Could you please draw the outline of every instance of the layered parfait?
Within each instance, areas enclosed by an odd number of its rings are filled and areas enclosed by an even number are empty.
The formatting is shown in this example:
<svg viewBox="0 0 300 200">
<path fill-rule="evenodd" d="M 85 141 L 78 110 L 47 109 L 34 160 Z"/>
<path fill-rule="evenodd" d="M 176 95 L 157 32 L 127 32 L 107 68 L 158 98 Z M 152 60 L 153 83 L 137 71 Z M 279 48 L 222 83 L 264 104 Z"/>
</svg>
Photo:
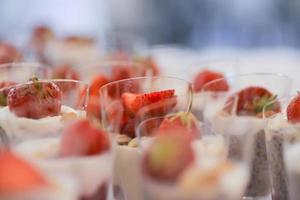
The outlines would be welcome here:
<svg viewBox="0 0 300 200">
<path fill-rule="evenodd" d="M 110 140 L 108 134 L 97 125 L 86 119 L 85 106 L 86 108 L 86 97 L 88 89 L 85 84 L 72 80 L 40 80 L 33 78 L 28 82 L 11 87 L 7 96 L 7 106 L 1 107 L 0 112 L 1 119 L 0 122 L 2 129 L 1 135 L 2 143 L 12 152 L 21 155 L 44 174 L 48 177 L 68 177 L 74 186 L 76 191 L 73 198 L 75 200 L 85 200 L 106 199 L 108 187 L 112 173 L 112 157 Z"/>
<path fill-rule="evenodd" d="M 183 200 L 192 199 L 211 200 L 220 199 L 233 200 L 241 198 L 246 188 L 249 176 L 249 168 L 244 158 L 236 159 L 232 159 L 228 157 L 228 147 L 225 138 L 221 135 L 214 135 L 209 128 L 198 122 L 192 113 L 181 113 L 183 112 L 159 118 L 153 118 L 146 120 L 140 124 L 138 128 L 139 140 L 139 147 L 141 150 L 140 169 L 142 180 L 143 198 L 148 199 L 166 200 L 169 199 Z"/>
<path fill-rule="evenodd" d="M 251 74 L 247 75 L 243 75 L 226 79 L 220 79 L 207 84 L 205 87 L 209 88 L 219 84 L 221 81 L 228 80 L 228 83 L 231 83 L 229 92 L 220 94 L 211 91 L 211 101 L 206 104 L 204 115 L 204 120 L 210 124 L 216 132 L 226 135 L 232 135 L 231 140 L 230 151 L 234 151 L 240 139 L 249 135 L 254 135 L 254 144 L 251 171 L 251 179 L 247 189 L 246 196 L 255 197 L 264 197 L 270 195 L 270 182 L 264 128 L 265 122 L 262 117 L 263 109 L 265 105 L 275 100 L 280 96 L 284 96 L 289 90 L 290 84 L 290 80 L 286 77 L 278 75 L 266 74 Z M 268 83 L 267 79 L 272 79 L 283 82 L 281 86 L 277 87 Z M 269 112 L 280 112 L 280 106 L 269 107 Z"/>
</svg>

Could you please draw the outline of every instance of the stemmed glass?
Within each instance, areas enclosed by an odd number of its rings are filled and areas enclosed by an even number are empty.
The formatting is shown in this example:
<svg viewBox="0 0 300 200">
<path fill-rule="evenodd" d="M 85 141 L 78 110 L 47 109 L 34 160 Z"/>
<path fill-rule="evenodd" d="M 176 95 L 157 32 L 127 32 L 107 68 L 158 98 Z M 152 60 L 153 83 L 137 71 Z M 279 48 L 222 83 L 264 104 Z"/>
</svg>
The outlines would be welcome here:
<svg viewBox="0 0 300 200">
<path fill-rule="evenodd" d="M 185 132 L 181 129 L 166 130 L 161 127 L 165 119 L 174 117 L 174 113 L 166 116 L 150 118 L 141 122 L 137 128 L 138 142 L 141 155 L 139 161 L 139 175 L 141 178 L 139 188 L 143 198 L 149 200 L 155 199 L 158 200 L 174 199 L 178 200 L 185 199 L 215 200 L 220 198 L 228 200 L 237 200 L 241 198 L 246 188 L 249 178 L 249 162 L 251 149 L 251 135 L 249 135 L 243 140 L 239 140 L 240 148 L 235 148 L 235 151 L 228 152 L 228 147 L 229 135 L 216 134 L 209 126 L 202 122 L 198 122 L 197 133 L 191 136 L 191 132 Z"/>
<path fill-rule="evenodd" d="M 115 199 L 124 199 L 138 200 L 140 197 L 135 188 L 137 183 L 136 166 L 138 156 L 138 152 L 136 148 L 136 140 L 135 127 L 142 121 L 150 117 L 157 116 L 161 116 L 181 110 L 182 111 L 187 111 L 190 109 L 192 100 L 192 89 L 190 83 L 184 80 L 172 77 L 167 77 L 160 76 L 156 77 L 141 77 L 121 80 L 109 83 L 103 86 L 100 90 L 100 99 L 102 116 L 101 119 L 103 127 L 112 134 L 116 143 L 115 174 L 115 178 L 114 182 L 115 186 Z M 136 109 L 132 112 L 128 112 L 126 105 L 125 105 L 128 99 L 130 102 L 130 96 L 134 96 L 136 95 L 145 100 L 145 102 L 141 104 L 140 108 Z M 163 90 L 166 95 L 172 94 L 167 98 L 161 98 L 160 94 Z M 134 104 L 132 108 L 136 108 Z"/>
<path fill-rule="evenodd" d="M 291 122 L 288 118 L 288 107 L 294 98 L 297 98 L 298 95 L 288 97 L 284 97 L 275 101 L 271 102 L 265 106 L 264 111 L 264 117 L 266 121 L 265 131 L 266 135 L 267 152 L 269 164 L 272 188 L 272 199 L 277 200 L 281 199 L 294 200 L 298 199 L 299 195 L 299 173 L 298 169 L 299 163 L 299 135 L 300 131 L 299 127 L 299 123 Z M 270 108 L 275 107 L 280 107 L 279 112 L 270 112 Z M 296 112 L 298 110 L 293 110 Z"/>
<path fill-rule="evenodd" d="M 0 124 L 9 141 L 8 145 L 11 150 L 21 155 L 33 165 L 40 169 L 51 183 L 48 189 L 50 190 L 54 188 L 61 191 L 62 195 L 71 194 L 73 199 L 86 200 L 107 199 L 107 192 L 112 174 L 112 166 L 113 154 L 112 156 L 110 137 L 101 129 L 99 124 L 87 120 L 85 111 L 87 103 L 88 85 L 83 82 L 72 80 L 46 80 L 32 79 L 31 81 L 14 86 L 9 92 L 8 97 L 8 105 L 0 109 Z M 44 199 L 51 198 L 52 193 L 46 193 Z M 59 176 L 59 180 L 54 181 L 50 178 Z M 69 185 L 64 185 L 66 181 Z M 60 180 L 66 180 L 61 183 Z"/>
<path fill-rule="evenodd" d="M 288 94 L 291 87 L 291 79 L 283 75 L 267 73 L 259 73 L 255 74 L 248 74 L 229 77 L 210 82 L 204 86 L 202 91 L 205 95 L 205 108 L 203 112 L 204 120 L 211 125 L 214 130 L 220 133 L 225 134 L 236 133 L 240 135 L 246 135 L 251 134 L 255 135 L 254 144 L 253 160 L 251 170 L 251 177 L 246 194 L 247 197 L 256 198 L 264 197 L 270 195 L 270 181 L 268 167 L 266 148 L 264 126 L 264 121 L 262 117 L 263 106 L 275 99 L 282 97 Z M 228 91 L 224 92 L 218 92 L 217 89 L 224 84 L 228 84 Z"/>
</svg>

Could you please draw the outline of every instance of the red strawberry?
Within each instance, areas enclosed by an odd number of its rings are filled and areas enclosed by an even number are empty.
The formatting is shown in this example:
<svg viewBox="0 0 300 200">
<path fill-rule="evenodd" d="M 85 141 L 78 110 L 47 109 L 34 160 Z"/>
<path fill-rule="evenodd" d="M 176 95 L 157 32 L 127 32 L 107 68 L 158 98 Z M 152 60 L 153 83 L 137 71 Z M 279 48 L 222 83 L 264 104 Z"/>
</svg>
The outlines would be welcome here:
<svg viewBox="0 0 300 200">
<path fill-rule="evenodd" d="M 299 123 L 300 121 L 300 94 L 296 94 L 298 95 L 294 97 L 289 104 L 287 108 L 287 117 L 289 122 L 294 123 Z"/>
<path fill-rule="evenodd" d="M 34 78 L 30 82 L 20 85 L 18 85 L 11 89 L 8 94 L 8 104 L 10 111 L 14 113 L 19 117 L 24 117 L 34 119 L 38 119 L 43 118 L 49 116 L 55 116 L 59 115 L 61 109 L 61 105 L 62 95 L 60 90 L 57 85 L 52 82 L 41 82 L 37 80 L 39 79 Z"/>
<path fill-rule="evenodd" d="M 112 67 L 112 81 L 115 81 L 125 79 L 132 78 L 134 75 L 134 66 L 126 65 L 116 65 Z"/>
<path fill-rule="evenodd" d="M 8 43 L 0 42 L 0 64 L 14 62 L 20 61 L 22 59 L 22 55 L 15 47 Z"/>
<path fill-rule="evenodd" d="M 153 76 L 158 76 L 159 74 L 159 69 L 157 65 L 153 59 L 152 57 L 144 57 L 140 58 L 136 58 L 136 61 L 139 62 L 144 66 L 147 68 L 144 70 L 150 69 L 152 73 Z M 143 74 L 146 75 L 146 73 Z"/>
<path fill-rule="evenodd" d="M 16 85 L 16 83 L 11 81 L 3 81 L 1 82 L 0 83 L 0 106 L 7 106 L 7 96 L 9 92 L 12 87 L 12 86 Z"/>
<path fill-rule="evenodd" d="M 100 116 L 100 98 L 99 91 L 101 87 L 109 82 L 107 78 L 106 77 L 102 75 L 97 75 L 92 81 L 89 90 L 89 96 L 87 108 L 87 115 L 91 117 L 94 117 L 99 118 Z"/>
<path fill-rule="evenodd" d="M 52 78 L 55 79 L 66 79 L 79 80 L 80 78 L 78 73 L 77 73 L 75 69 L 74 69 L 69 65 L 60 65 L 62 66 L 58 66 L 53 69 L 53 73 Z"/>
<path fill-rule="evenodd" d="M 238 92 L 227 100 L 224 110 L 228 112 L 229 113 L 231 113 L 235 107 L 234 106 L 235 102 L 237 104 L 236 109 L 236 114 L 239 115 L 260 116 L 262 112 L 265 105 L 276 99 L 277 96 L 273 94 L 266 89 L 261 87 L 254 86 L 250 86 Z M 268 109 L 269 111 L 280 112 L 280 105 L 276 103 L 269 108 Z"/>
<path fill-rule="evenodd" d="M 88 44 L 92 44 L 94 43 L 94 39 L 89 37 L 85 37 L 81 36 L 71 35 L 72 36 L 65 37 L 64 40 L 65 42 L 70 43 Z"/>
<path fill-rule="evenodd" d="M 101 87 L 109 82 L 108 78 L 106 76 L 102 75 L 99 75 L 95 77 L 92 81 L 90 86 L 89 93 L 92 96 L 99 96 L 99 91 Z"/>
<path fill-rule="evenodd" d="M 159 102 L 166 99 L 170 99 L 173 97 L 175 97 L 175 90 L 171 89 L 170 90 L 166 90 L 157 92 L 153 92 L 145 94 L 141 94 L 125 93 L 122 94 L 122 99 L 125 110 L 129 112 L 131 114 L 137 113 L 142 107 L 155 103 Z"/>
<path fill-rule="evenodd" d="M 60 156 L 64 157 L 71 156 L 89 156 L 93 155 L 100 154 L 106 151 L 110 148 L 109 137 L 108 139 L 108 134 L 94 125 L 86 119 L 79 121 L 72 124 L 65 129 L 61 142 L 60 147 Z"/>
<path fill-rule="evenodd" d="M 194 80 L 193 84 L 194 88 L 194 91 L 199 92 L 202 90 L 204 85 L 212 81 L 219 79 L 224 78 L 223 74 L 217 72 L 206 70 L 204 70 L 197 74 L 197 75 Z M 208 85 L 210 86 L 204 89 L 207 91 L 227 91 L 229 90 L 229 86 L 226 80 L 222 80 L 215 83 L 216 84 Z"/>
<path fill-rule="evenodd" d="M 27 162 L 18 156 L 7 150 L 2 150 L 0 153 L 0 194 L 5 194 L 22 192 L 31 191 L 37 188 L 47 186 L 47 181 L 39 171 Z"/>
<path fill-rule="evenodd" d="M 33 31 L 32 36 L 32 40 L 33 44 L 39 47 L 43 46 L 48 40 L 54 37 L 54 34 L 50 28 L 46 26 L 37 26 Z"/>
<path fill-rule="evenodd" d="M 168 134 L 179 133 L 183 134 L 189 138 L 194 139 L 200 136 L 200 129 L 198 124 L 199 122 L 195 116 L 192 113 L 188 112 L 179 112 L 176 114 L 165 118 L 160 125 L 159 130 L 159 134 Z"/>
<path fill-rule="evenodd" d="M 157 137 L 149 147 L 142 159 L 142 164 L 143 170 L 146 175 L 151 177 L 151 178 L 163 181 L 173 181 L 177 179 L 180 175 L 187 167 L 193 163 L 194 159 L 194 154 L 191 145 L 190 141 L 185 139 L 181 134 L 174 134 L 170 135 L 165 135 Z"/>
</svg>

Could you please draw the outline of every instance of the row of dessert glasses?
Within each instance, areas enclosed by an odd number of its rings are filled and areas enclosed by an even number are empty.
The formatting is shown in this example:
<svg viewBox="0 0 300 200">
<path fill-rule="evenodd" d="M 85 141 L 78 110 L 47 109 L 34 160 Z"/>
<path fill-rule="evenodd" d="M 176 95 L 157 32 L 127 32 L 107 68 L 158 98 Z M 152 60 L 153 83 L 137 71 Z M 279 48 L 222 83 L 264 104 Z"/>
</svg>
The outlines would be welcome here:
<svg viewBox="0 0 300 200">
<path fill-rule="evenodd" d="M 192 100 L 192 85 L 183 80 L 169 77 L 148 77 L 128 79 L 108 83 L 100 89 L 99 98 L 101 110 L 102 129 L 88 121 L 84 121 L 84 110 L 88 102 L 88 86 L 80 81 L 60 80 L 48 81 L 33 79 L 24 84 L 12 85 L 8 93 L 7 104 L 2 108 L 3 134 L 12 150 L 11 152 L 3 151 L 3 159 L 7 159 L 15 164 L 20 162 L 12 153 L 17 152 L 34 165 L 28 171 L 38 174 L 44 186 L 38 194 L 46 195 L 47 189 L 56 190 L 48 186 L 58 184 L 62 181 L 77 182 L 67 178 L 76 179 L 78 184 L 71 184 L 66 194 L 76 196 L 75 189 L 81 199 L 106 198 L 105 190 L 108 184 L 109 174 L 114 174 L 114 194 L 117 199 L 216 199 L 222 197 L 226 199 L 239 199 L 247 188 L 247 196 L 254 197 L 267 195 L 271 187 L 267 185 L 266 164 L 259 161 L 266 157 L 265 148 L 264 134 L 261 119 L 265 105 L 288 93 L 291 81 L 286 77 L 272 74 L 255 74 L 223 78 L 205 85 L 201 91 L 205 104 L 200 116 L 190 116 Z M 115 152 L 114 173 L 109 171 L 111 162 L 113 156 L 111 152 Z M 98 163 L 100 154 L 104 159 L 100 165 L 93 163 L 93 157 Z M 37 181 L 30 179 L 29 175 L 23 179 L 30 182 Z M 49 197 L 60 194 L 48 191 Z M 278 106 L 273 107 L 272 112 L 279 112 Z M 197 122 L 197 118 L 203 117 L 203 122 Z M 196 134 L 190 133 L 190 128 L 195 129 Z M 163 128 L 170 121 L 169 129 Z M 22 191 L 23 186 L 18 185 L 18 190 Z M 196 129 L 190 125 L 194 121 Z M 105 131 L 116 134 L 104 134 Z M 25 98 L 28 93 L 32 98 Z M 99 140 L 107 142 L 99 144 Z M 80 135 L 87 130 L 87 134 Z M 228 178 L 234 175 L 234 179 Z M 218 87 L 223 88 L 221 92 Z"/>
</svg>

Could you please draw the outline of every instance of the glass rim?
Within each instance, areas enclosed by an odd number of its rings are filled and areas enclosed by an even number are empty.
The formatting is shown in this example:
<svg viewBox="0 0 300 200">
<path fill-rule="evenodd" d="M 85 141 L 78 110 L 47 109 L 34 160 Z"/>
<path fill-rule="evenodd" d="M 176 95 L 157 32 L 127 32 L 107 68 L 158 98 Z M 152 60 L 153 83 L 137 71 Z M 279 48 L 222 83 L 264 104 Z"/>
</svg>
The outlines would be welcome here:
<svg viewBox="0 0 300 200">
<path fill-rule="evenodd" d="M 19 83 L 11 87 L 18 87 L 32 84 L 36 82 L 39 83 L 48 83 L 50 82 L 55 83 L 57 82 L 62 83 L 60 82 L 74 83 L 82 85 L 88 86 L 88 83 L 87 83 L 83 81 L 71 79 L 40 79 L 36 81 L 35 82 L 31 81 L 30 80 L 22 83 Z M 1 88 L 3 89 L 7 88 L 6 86 L 5 88 Z"/>
<path fill-rule="evenodd" d="M 99 90 L 100 94 L 104 95 L 103 94 L 105 89 L 110 86 L 120 83 L 130 81 L 142 80 L 153 79 L 157 80 L 158 79 L 167 79 L 178 80 L 187 83 L 188 86 L 191 87 L 192 87 L 192 83 L 184 79 L 176 77 L 170 76 L 140 76 L 141 77 L 136 77 L 124 79 L 110 82 L 102 86 Z"/>
<path fill-rule="evenodd" d="M 0 64 L 0 69 L 3 69 L 7 67 L 26 67 L 39 68 L 43 68 L 47 69 L 49 68 L 48 65 L 43 64 L 38 62 L 8 62 L 10 63 L 6 63 Z"/>
<path fill-rule="evenodd" d="M 293 81 L 292 78 L 287 75 L 280 73 L 272 73 L 264 72 L 260 72 L 258 73 L 250 73 L 240 74 L 228 76 L 211 81 L 207 83 L 202 87 L 201 92 L 206 92 L 205 88 L 206 88 L 211 85 L 219 82 L 225 80 L 230 80 L 236 78 L 244 77 L 257 76 L 268 76 L 281 77 L 288 81 L 289 84 L 292 84 Z M 227 90 L 225 93 L 228 92 Z"/>
<path fill-rule="evenodd" d="M 118 65 L 116 64 L 124 65 L 131 64 L 129 65 L 134 65 L 134 67 L 148 67 L 144 64 L 136 61 L 127 60 L 129 61 L 125 60 L 121 60 L 109 59 L 104 59 L 104 61 L 100 61 L 93 63 L 91 63 L 85 66 L 88 69 L 100 67 L 104 67 L 105 68 L 112 67 L 108 65 Z"/>
<path fill-rule="evenodd" d="M 140 131 L 143 126 L 147 123 L 153 120 L 159 119 L 163 119 L 167 117 L 171 117 L 176 115 L 176 113 L 172 113 L 164 116 L 158 116 L 149 118 L 142 121 L 135 126 L 136 132 L 136 137 L 139 138 L 143 137 L 144 136 L 139 133 L 142 131 Z M 208 123 L 198 120 L 197 125 L 198 125 L 200 129 L 204 128 L 210 131 L 210 133 L 209 134 L 205 133 L 204 135 L 208 135 L 213 136 L 220 135 L 222 134 L 217 133 Z M 185 113 L 192 113 L 189 111 L 182 111 Z M 204 133 L 200 132 L 201 135 Z"/>
</svg>

